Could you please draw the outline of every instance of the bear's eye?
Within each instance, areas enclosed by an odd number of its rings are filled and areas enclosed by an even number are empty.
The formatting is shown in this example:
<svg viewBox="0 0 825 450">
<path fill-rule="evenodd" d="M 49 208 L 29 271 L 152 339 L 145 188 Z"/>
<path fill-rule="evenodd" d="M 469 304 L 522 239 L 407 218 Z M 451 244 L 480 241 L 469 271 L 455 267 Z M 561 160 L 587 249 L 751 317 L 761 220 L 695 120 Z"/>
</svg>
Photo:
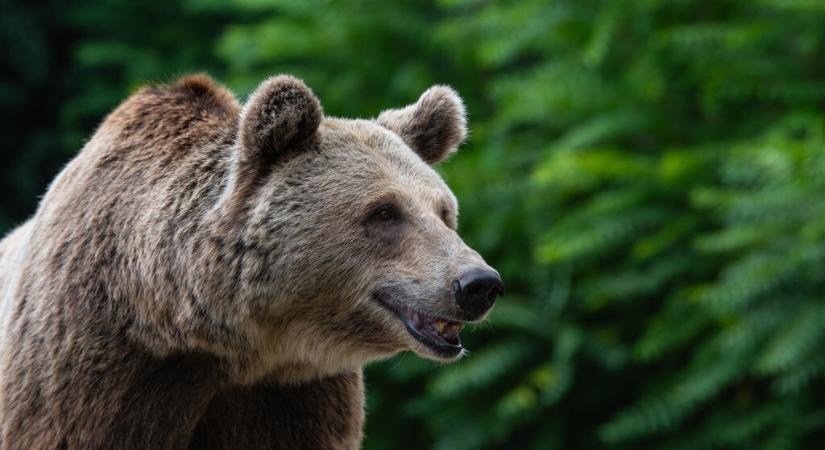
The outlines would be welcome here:
<svg viewBox="0 0 825 450">
<path fill-rule="evenodd" d="M 374 211 L 372 216 L 374 220 L 380 222 L 389 223 L 394 222 L 398 220 L 400 215 L 397 209 L 394 205 L 386 204 L 379 207 Z"/>
<path fill-rule="evenodd" d="M 444 223 L 448 224 L 450 223 L 450 219 L 449 210 L 446 208 L 442 208 L 440 214 L 441 219 Z"/>
<path fill-rule="evenodd" d="M 440 216 L 445 225 L 449 228 L 454 229 L 456 225 L 453 219 L 450 208 L 443 207 L 440 212 Z"/>
<path fill-rule="evenodd" d="M 394 217 L 392 211 L 391 211 L 387 208 L 383 208 L 379 210 L 377 214 L 379 219 L 383 221 L 389 221 L 393 219 Z"/>
</svg>

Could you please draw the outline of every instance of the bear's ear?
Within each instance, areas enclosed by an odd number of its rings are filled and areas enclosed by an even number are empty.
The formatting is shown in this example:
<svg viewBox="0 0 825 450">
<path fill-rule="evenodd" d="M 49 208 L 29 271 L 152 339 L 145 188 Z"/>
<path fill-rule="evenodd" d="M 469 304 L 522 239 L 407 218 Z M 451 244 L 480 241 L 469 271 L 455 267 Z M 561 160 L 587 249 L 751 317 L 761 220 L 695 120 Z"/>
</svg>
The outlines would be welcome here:
<svg viewBox="0 0 825 450">
<path fill-rule="evenodd" d="M 427 163 L 434 164 L 444 159 L 455 151 L 458 145 L 463 142 L 467 134 L 465 108 L 462 100 L 452 88 L 446 86 L 438 85 L 430 88 L 422 94 L 416 103 L 403 108 L 383 111 L 377 119 L 378 123 L 396 133 Z"/>
<path fill-rule="evenodd" d="M 323 117 L 323 112 L 320 102 L 311 90 L 299 79 L 286 75 L 278 75 L 270 78 L 262 82 L 246 103 L 241 114 L 239 134 L 240 166 L 259 170 L 275 161 L 278 157 L 293 148 L 297 149 L 307 141 L 314 137 Z"/>
</svg>

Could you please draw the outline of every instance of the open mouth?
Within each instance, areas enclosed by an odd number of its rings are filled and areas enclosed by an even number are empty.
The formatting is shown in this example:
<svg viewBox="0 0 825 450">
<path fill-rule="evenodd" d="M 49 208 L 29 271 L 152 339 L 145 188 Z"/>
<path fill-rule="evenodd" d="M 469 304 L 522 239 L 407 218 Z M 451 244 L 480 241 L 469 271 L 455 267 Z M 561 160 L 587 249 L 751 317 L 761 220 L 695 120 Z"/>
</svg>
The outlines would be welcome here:
<svg viewBox="0 0 825 450">
<path fill-rule="evenodd" d="M 461 344 L 459 334 L 465 325 L 461 322 L 435 316 L 414 310 L 404 305 L 395 305 L 385 301 L 381 301 L 382 305 L 395 313 L 404 324 L 408 332 L 417 340 L 437 355 L 443 358 L 453 358 L 459 355 L 463 348 Z"/>
</svg>

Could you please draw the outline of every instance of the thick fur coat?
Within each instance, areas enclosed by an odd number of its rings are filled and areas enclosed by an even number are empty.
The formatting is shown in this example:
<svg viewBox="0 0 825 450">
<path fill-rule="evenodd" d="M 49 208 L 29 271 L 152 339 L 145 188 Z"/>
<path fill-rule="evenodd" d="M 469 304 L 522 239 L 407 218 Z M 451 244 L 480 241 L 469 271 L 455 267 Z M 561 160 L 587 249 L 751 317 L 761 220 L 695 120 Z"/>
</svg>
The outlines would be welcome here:
<svg viewBox="0 0 825 450">
<path fill-rule="evenodd" d="M 67 449 L 295 448 L 358 449 L 362 436 L 364 390 L 361 369 L 364 364 L 408 349 L 435 360 L 454 359 L 413 338 L 399 311 L 416 311 L 415 320 L 427 317 L 464 321 L 481 320 L 455 304 L 455 280 L 466 267 L 486 266 L 479 255 L 467 247 L 455 233 L 457 207 L 453 195 L 429 165 L 453 152 L 466 135 L 463 104 L 451 89 L 432 87 L 415 105 L 382 113 L 376 121 L 326 118 L 317 97 L 299 80 L 285 75 L 266 80 L 243 106 L 231 93 L 207 77 L 196 74 L 170 86 L 142 88 L 110 114 L 81 151 L 54 180 L 34 216 L 0 241 L 0 449 L 62 448 Z"/>
</svg>

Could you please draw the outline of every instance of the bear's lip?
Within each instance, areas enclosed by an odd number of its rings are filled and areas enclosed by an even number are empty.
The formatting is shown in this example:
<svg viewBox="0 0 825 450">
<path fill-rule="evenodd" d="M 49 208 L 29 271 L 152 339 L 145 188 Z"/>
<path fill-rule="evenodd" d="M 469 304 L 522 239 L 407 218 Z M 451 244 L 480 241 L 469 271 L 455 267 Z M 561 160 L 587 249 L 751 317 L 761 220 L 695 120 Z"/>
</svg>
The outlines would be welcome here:
<svg viewBox="0 0 825 450">
<path fill-rule="evenodd" d="M 380 304 L 395 314 L 402 322 L 410 335 L 441 358 L 451 359 L 460 355 L 463 349 L 459 334 L 464 326 L 463 322 L 432 315 L 416 309 L 380 298 Z"/>
</svg>

